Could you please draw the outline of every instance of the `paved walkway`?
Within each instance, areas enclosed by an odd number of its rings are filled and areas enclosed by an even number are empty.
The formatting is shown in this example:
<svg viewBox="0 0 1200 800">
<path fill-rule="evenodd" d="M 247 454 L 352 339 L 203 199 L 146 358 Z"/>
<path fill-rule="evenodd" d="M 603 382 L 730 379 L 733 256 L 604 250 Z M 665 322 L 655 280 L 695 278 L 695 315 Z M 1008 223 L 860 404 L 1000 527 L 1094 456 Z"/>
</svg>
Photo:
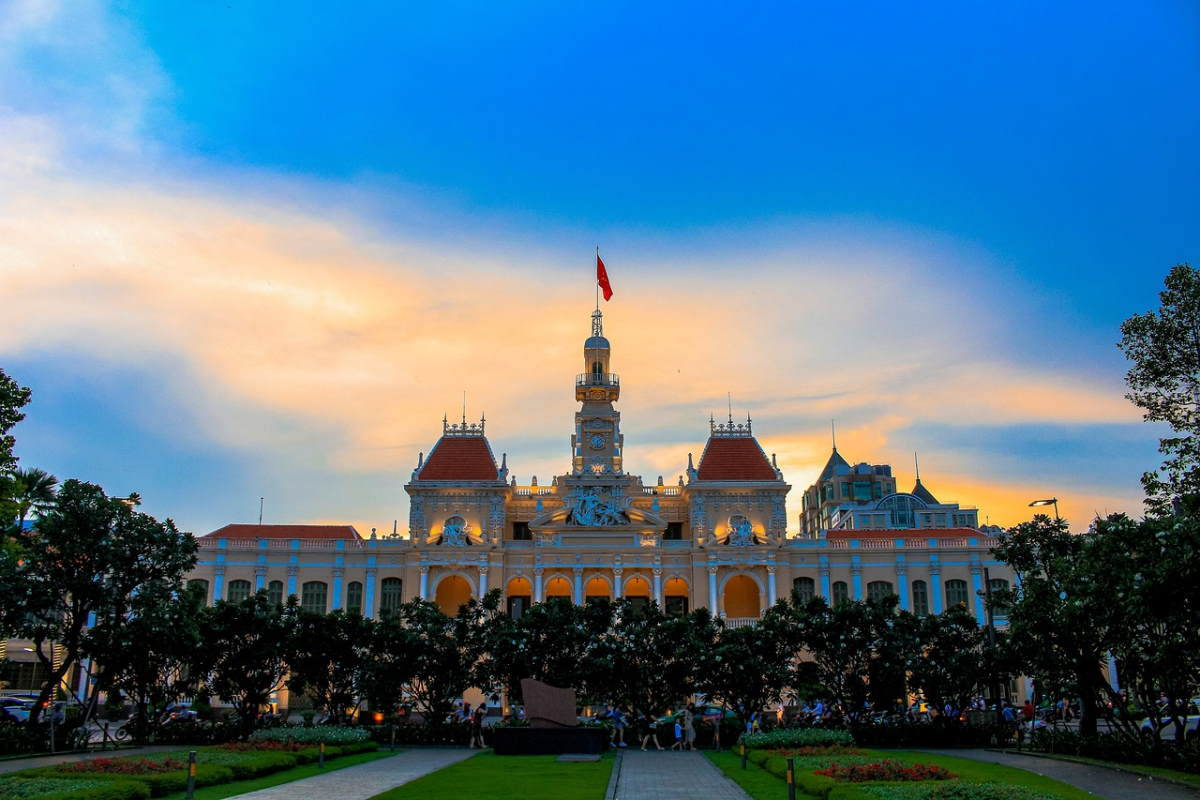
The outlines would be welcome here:
<svg viewBox="0 0 1200 800">
<path fill-rule="evenodd" d="M 616 783 L 614 800 L 739 800 L 751 800 L 739 787 L 699 752 L 653 751 L 643 752 L 630 748 L 623 752 L 620 762 L 620 770 Z"/>
<path fill-rule="evenodd" d="M 79 761 L 87 761 L 102 758 L 110 758 L 142 755 L 165 751 L 187 750 L 188 746 L 169 745 L 161 745 L 133 748 L 123 748 L 118 750 L 94 751 L 83 753 L 71 752 L 54 755 L 15 759 L 0 761 L 0 774 L 21 770 Z"/>
<path fill-rule="evenodd" d="M 460 748 L 419 748 L 405 751 L 397 755 L 256 791 L 234 796 L 240 800 L 364 800 L 425 775 L 473 756 L 481 751 Z"/>
<path fill-rule="evenodd" d="M 1103 767 L 1073 762 L 981 749 L 928 750 L 928 752 L 1015 767 L 1049 777 L 1080 788 L 1106 800 L 1200 800 L 1200 791 L 1142 776 Z"/>
</svg>

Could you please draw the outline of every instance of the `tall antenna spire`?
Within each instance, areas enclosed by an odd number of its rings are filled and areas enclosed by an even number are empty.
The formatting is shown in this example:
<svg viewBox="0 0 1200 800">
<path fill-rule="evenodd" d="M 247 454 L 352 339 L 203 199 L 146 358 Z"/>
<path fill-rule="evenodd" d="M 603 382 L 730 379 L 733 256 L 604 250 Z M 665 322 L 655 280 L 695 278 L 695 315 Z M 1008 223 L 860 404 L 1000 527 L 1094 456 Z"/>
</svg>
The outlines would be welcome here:
<svg viewBox="0 0 1200 800">
<path fill-rule="evenodd" d="M 731 426 L 733 422 L 732 419 L 732 408 L 731 393 L 727 391 L 728 415 L 728 421 Z"/>
<path fill-rule="evenodd" d="M 914 462 L 916 478 L 916 482 L 919 483 L 920 481 L 919 466 L 918 453 L 914 449 Z"/>
<path fill-rule="evenodd" d="M 831 418 L 831 428 L 832 448 L 835 453 L 837 451 L 836 438 L 836 420 Z"/>
<path fill-rule="evenodd" d="M 466 423 L 466 391 L 464 388 L 463 392 L 462 411 L 462 423 L 465 427 Z"/>
</svg>

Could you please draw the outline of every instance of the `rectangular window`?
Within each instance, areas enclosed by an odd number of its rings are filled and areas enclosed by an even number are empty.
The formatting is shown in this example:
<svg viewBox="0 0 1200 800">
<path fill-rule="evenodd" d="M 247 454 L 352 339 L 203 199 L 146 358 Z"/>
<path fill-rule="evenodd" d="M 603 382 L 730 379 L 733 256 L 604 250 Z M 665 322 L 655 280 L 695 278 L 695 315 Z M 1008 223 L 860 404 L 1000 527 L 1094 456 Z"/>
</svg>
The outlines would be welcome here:
<svg viewBox="0 0 1200 800">
<path fill-rule="evenodd" d="M 951 608 L 957 605 L 967 607 L 969 597 L 967 584 L 965 580 L 952 579 L 945 582 L 946 604 L 947 608 Z"/>
<path fill-rule="evenodd" d="M 363 585 L 361 582 L 353 581 L 347 584 L 346 595 L 346 609 L 352 612 L 356 612 L 361 614 L 363 602 Z"/>
<path fill-rule="evenodd" d="M 513 533 L 512 538 L 516 541 L 526 541 L 531 540 L 531 533 L 528 522 L 513 522 Z"/>
<path fill-rule="evenodd" d="M 913 613 L 919 616 L 927 616 L 929 612 L 928 592 L 926 582 L 922 580 L 915 580 L 912 584 L 912 603 Z"/>
<path fill-rule="evenodd" d="M 814 599 L 815 595 L 815 582 L 813 578 L 805 577 L 798 577 L 793 580 L 793 591 L 798 602 L 806 604 Z"/>
<path fill-rule="evenodd" d="M 268 585 L 267 595 L 269 603 L 276 606 L 282 606 L 283 600 L 284 584 L 280 581 L 271 581 Z"/>
<path fill-rule="evenodd" d="M 327 584 L 319 581 L 313 581 L 302 584 L 301 609 L 307 612 L 319 614 L 325 614 L 327 610 Z"/>
<path fill-rule="evenodd" d="M 847 604 L 849 601 L 848 587 L 845 581 L 837 581 L 832 584 L 833 604 L 835 607 Z"/>
<path fill-rule="evenodd" d="M 517 595 L 507 597 L 507 611 L 510 617 L 518 620 L 530 606 L 531 598 L 526 595 Z"/>
<path fill-rule="evenodd" d="M 233 580 L 229 582 L 227 590 L 227 601 L 234 603 L 241 602 L 249 598 L 251 585 L 249 581 L 245 580 Z"/>
<path fill-rule="evenodd" d="M 893 586 L 890 582 L 884 581 L 873 581 L 868 583 L 867 588 L 867 592 L 868 598 L 872 601 L 879 602 L 894 594 Z"/>
<path fill-rule="evenodd" d="M 403 603 L 402 579 L 394 577 L 387 577 L 382 580 L 380 586 L 380 618 L 387 619 L 394 615 Z"/>
<path fill-rule="evenodd" d="M 670 616 L 685 616 L 688 612 L 688 598 L 685 596 L 667 596 L 665 599 L 666 613 Z"/>
<path fill-rule="evenodd" d="M 683 536 L 683 522 L 668 522 L 663 537 L 664 540 L 682 540 Z"/>
</svg>

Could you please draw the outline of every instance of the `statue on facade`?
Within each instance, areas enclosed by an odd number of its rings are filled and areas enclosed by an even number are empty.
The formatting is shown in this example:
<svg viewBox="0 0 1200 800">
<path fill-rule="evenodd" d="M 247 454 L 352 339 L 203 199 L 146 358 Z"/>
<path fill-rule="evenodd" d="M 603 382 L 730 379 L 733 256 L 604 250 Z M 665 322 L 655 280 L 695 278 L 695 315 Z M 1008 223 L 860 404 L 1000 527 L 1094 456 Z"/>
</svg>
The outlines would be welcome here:
<svg viewBox="0 0 1200 800">
<path fill-rule="evenodd" d="M 568 520 L 572 525 L 592 527 L 620 526 L 629 524 L 629 518 L 614 500 L 598 493 L 595 489 L 587 488 L 574 493 L 570 499 L 572 504 Z"/>
<path fill-rule="evenodd" d="M 463 517 L 455 515 L 447 519 L 444 525 L 440 543 L 445 546 L 459 547 L 464 546 L 468 546 L 470 543 L 468 536 L 466 523 Z"/>
<path fill-rule="evenodd" d="M 731 546 L 748 546 L 757 544 L 757 540 L 751 522 L 744 516 L 740 515 L 736 515 L 730 518 L 730 530 L 725 542 Z"/>
</svg>

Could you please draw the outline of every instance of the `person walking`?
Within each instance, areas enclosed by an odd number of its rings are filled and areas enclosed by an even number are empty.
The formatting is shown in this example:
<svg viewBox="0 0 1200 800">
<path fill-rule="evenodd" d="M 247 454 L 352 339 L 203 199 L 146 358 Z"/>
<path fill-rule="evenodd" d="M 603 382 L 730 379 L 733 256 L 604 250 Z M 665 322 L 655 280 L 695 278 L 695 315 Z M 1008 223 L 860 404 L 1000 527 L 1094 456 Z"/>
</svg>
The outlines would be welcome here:
<svg viewBox="0 0 1200 800">
<path fill-rule="evenodd" d="M 684 707 L 683 718 L 684 736 L 686 750 L 695 750 L 696 731 L 694 725 L 694 706 L 690 704 Z"/>
<path fill-rule="evenodd" d="M 481 703 L 475 709 L 471 717 L 470 726 L 470 748 L 475 748 L 484 749 L 485 746 L 482 733 L 485 711 L 483 704 Z"/>
<path fill-rule="evenodd" d="M 647 741 L 653 741 L 657 750 L 662 751 L 663 749 L 657 738 L 657 732 L 655 720 L 648 714 L 642 713 L 638 718 L 638 723 L 641 751 L 647 751 Z"/>
<path fill-rule="evenodd" d="M 683 751 L 683 727 L 679 717 L 676 717 L 674 724 L 674 742 L 670 749 Z"/>
</svg>

